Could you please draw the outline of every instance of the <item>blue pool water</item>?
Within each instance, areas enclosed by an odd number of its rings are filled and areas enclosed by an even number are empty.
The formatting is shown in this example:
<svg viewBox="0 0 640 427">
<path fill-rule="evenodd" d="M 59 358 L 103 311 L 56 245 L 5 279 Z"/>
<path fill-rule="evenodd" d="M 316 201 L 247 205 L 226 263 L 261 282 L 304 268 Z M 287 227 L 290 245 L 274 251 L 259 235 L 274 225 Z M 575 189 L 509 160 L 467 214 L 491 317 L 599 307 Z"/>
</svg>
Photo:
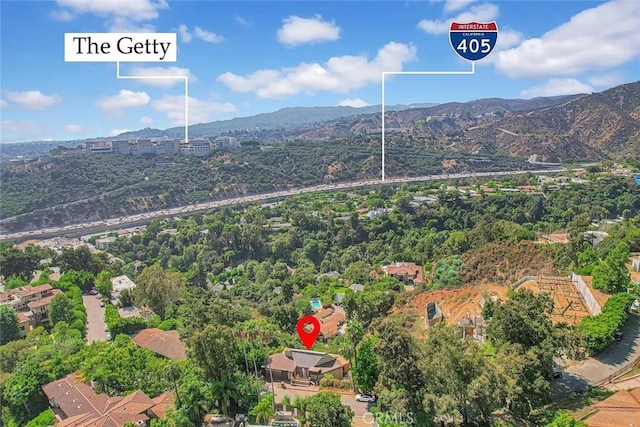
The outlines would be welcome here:
<svg viewBox="0 0 640 427">
<path fill-rule="evenodd" d="M 311 304 L 313 309 L 320 309 L 322 308 L 322 304 L 321 304 L 320 300 L 314 299 L 315 300 L 311 300 Z"/>
</svg>

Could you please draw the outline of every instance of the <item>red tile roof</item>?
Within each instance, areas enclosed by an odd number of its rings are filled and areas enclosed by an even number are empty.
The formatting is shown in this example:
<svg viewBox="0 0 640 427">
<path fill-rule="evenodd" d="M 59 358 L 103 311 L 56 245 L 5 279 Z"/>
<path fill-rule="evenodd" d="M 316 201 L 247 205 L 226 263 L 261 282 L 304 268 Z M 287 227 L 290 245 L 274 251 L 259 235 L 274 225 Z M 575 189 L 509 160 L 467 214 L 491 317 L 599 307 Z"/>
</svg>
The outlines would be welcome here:
<svg viewBox="0 0 640 427">
<path fill-rule="evenodd" d="M 424 283 L 423 275 L 423 267 L 411 262 L 404 262 L 386 266 L 386 271 L 388 275 L 394 276 L 398 275 L 415 277 L 414 280 L 415 283 Z"/>
<path fill-rule="evenodd" d="M 105 394 L 98 394 L 88 385 L 80 381 L 76 374 L 72 374 L 62 379 L 45 385 L 43 389 L 49 400 L 54 400 L 65 417 L 57 426 L 62 427 L 121 427 L 127 423 L 145 422 L 149 419 L 147 412 L 160 418 L 166 413 L 166 408 L 174 401 L 171 392 L 166 392 L 151 400 L 144 392 L 138 390 L 124 397 L 110 397 Z"/>
<path fill-rule="evenodd" d="M 588 427 L 617 427 L 627 425 L 640 425 L 640 387 L 630 391 L 626 390 L 620 390 L 613 395 L 593 406 L 598 411 L 584 421 Z"/>
<path fill-rule="evenodd" d="M 146 348 L 160 355 L 170 359 L 179 360 L 186 360 L 186 347 L 182 341 L 180 340 L 178 331 L 164 331 L 157 328 L 149 328 L 141 331 L 133 337 L 132 341 L 138 345 Z"/>
</svg>

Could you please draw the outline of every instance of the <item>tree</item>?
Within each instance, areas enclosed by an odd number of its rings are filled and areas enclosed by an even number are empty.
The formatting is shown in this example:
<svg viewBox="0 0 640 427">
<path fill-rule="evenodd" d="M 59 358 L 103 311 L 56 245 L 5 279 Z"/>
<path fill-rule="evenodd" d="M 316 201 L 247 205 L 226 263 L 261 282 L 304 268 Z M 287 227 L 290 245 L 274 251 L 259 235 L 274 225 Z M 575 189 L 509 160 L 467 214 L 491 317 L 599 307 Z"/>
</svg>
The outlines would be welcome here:
<svg viewBox="0 0 640 427">
<path fill-rule="evenodd" d="M 181 296 L 185 288 L 185 279 L 179 272 L 168 272 L 161 268 L 159 264 L 154 264 L 153 266 L 147 267 L 138 276 L 136 280 L 137 285 L 134 291 L 136 301 L 140 304 L 145 304 L 164 320 L 167 316 L 167 312 Z"/>
<path fill-rule="evenodd" d="M 615 247 L 606 257 L 604 261 L 596 265 L 593 270 L 593 287 L 611 293 L 625 291 L 631 281 L 630 274 L 626 266 L 629 256 L 629 246 L 627 242 L 620 242 Z"/>
<path fill-rule="evenodd" d="M 373 390 L 378 378 L 380 372 L 378 365 L 379 361 L 377 356 L 374 351 L 375 341 L 373 337 L 369 336 L 362 341 L 357 349 L 355 358 L 356 362 L 352 370 L 352 374 L 354 383 L 359 389 L 365 392 L 370 392 Z"/>
<path fill-rule="evenodd" d="M 273 408 L 273 393 L 266 393 L 260 397 L 260 401 L 253 407 L 249 413 L 255 418 L 256 423 L 260 423 L 267 424 L 271 418 L 275 415 Z"/>
<path fill-rule="evenodd" d="M 131 307 L 135 306 L 135 302 L 134 293 L 129 289 L 123 289 L 118 296 L 118 301 L 121 307 Z"/>
<path fill-rule="evenodd" d="M 38 267 L 39 259 L 40 259 L 37 253 L 30 253 L 24 251 L 10 243 L 4 243 L 0 245 L 0 274 L 6 278 L 13 277 L 17 277 L 28 282 L 31 278 L 32 274 Z"/>
<path fill-rule="evenodd" d="M 310 427 L 351 427 L 354 414 L 351 408 L 342 404 L 338 394 L 331 392 L 320 392 L 307 398 L 304 405 L 306 413 L 306 418 Z"/>
<path fill-rule="evenodd" d="M 73 303 L 67 295 L 63 294 L 58 294 L 51 301 L 49 310 L 49 314 L 51 325 L 54 325 L 59 322 L 63 321 L 69 324 L 74 320 L 74 316 L 73 312 L 74 308 Z"/>
<path fill-rule="evenodd" d="M 570 413 L 563 411 L 558 411 L 550 423 L 545 426 L 548 427 L 587 427 L 587 424 L 582 421 L 576 420 Z"/>
<path fill-rule="evenodd" d="M 11 341 L 19 339 L 21 337 L 21 333 L 16 310 L 12 307 L 5 305 L 0 305 L 0 345 L 3 345 Z"/>
<path fill-rule="evenodd" d="M 109 296 L 112 290 L 112 286 L 111 279 L 114 275 L 108 270 L 104 270 L 97 274 L 95 281 L 95 286 L 99 293 L 105 296 Z"/>
<path fill-rule="evenodd" d="M 346 337 L 351 347 L 349 352 L 349 359 L 356 356 L 356 350 L 357 346 L 363 338 L 364 334 L 364 329 L 361 323 L 356 320 L 352 320 L 348 322 L 346 330 Z"/>
<path fill-rule="evenodd" d="M 191 339 L 189 345 L 190 357 L 203 369 L 208 380 L 212 382 L 225 381 L 230 381 L 239 368 L 238 361 L 239 348 L 237 339 L 232 329 L 227 326 L 214 324 L 206 326 L 203 330 L 194 334 Z"/>
</svg>

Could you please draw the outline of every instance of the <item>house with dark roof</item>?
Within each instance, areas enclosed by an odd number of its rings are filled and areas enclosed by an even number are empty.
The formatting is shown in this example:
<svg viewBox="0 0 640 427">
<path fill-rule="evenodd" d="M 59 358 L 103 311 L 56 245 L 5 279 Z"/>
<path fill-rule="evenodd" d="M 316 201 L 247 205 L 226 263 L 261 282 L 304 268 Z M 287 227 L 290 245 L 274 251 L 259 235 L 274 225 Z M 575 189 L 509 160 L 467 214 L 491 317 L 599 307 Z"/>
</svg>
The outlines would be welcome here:
<svg viewBox="0 0 640 427">
<path fill-rule="evenodd" d="M 180 339 L 178 331 L 172 330 L 166 331 L 156 328 L 150 328 L 142 330 L 131 339 L 135 344 L 148 349 L 165 358 L 176 360 L 186 360 L 186 346 Z"/>
<path fill-rule="evenodd" d="M 293 349 L 285 349 L 283 352 L 271 355 L 266 365 L 263 366 L 265 377 L 268 379 L 273 378 L 274 381 L 300 382 L 310 382 L 318 384 L 323 375 L 328 374 L 340 380 L 349 372 L 349 363 L 343 356 L 326 353 L 307 350 Z"/>
<path fill-rule="evenodd" d="M 173 396 L 170 392 L 166 392 L 153 399 L 149 398 L 144 392 L 138 390 L 124 397 L 119 396 L 111 397 L 103 393 L 98 393 L 89 385 L 81 381 L 77 373 L 44 385 L 42 388 L 57 419 L 56 427 L 121 427 L 128 423 L 148 427 L 150 418 L 162 418 L 166 414 L 167 408 L 173 405 Z"/>
</svg>

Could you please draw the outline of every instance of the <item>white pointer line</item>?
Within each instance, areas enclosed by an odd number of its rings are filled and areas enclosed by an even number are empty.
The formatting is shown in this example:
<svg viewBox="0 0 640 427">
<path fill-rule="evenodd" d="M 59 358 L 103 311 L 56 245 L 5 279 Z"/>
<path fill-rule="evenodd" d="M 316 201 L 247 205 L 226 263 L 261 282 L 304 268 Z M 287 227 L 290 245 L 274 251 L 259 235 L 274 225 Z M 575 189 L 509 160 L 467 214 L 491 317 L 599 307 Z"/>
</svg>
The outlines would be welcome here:
<svg viewBox="0 0 640 427">
<path fill-rule="evenodd" d="M 185 87 L 185 99 L 184 103 L 185 113 L 185 143 L 189 143 L 188 126 L 188 75 L 180 76 L 166 76 L 168 75 L 160 76 L 140 75 L 136 76 L 130 75 L 120 75 L 120 62 L 116 62 L 117 72 L 117 79 L 180 79 L 184 79 Z"/>
<path fill-rule="evenodd" d="M 382 78 L 381 92 L 382 90 L 381 103 L 382 111 L 381 115 L 382 131 L 382 171 L 381 180 L 385 182 L 385 77 L 388 75 L 471 75 L 475 74 L 475 62 L 471 62 L 471 70 L 467 71 L 390 71 L 382 72 Z"/>
</svg>

